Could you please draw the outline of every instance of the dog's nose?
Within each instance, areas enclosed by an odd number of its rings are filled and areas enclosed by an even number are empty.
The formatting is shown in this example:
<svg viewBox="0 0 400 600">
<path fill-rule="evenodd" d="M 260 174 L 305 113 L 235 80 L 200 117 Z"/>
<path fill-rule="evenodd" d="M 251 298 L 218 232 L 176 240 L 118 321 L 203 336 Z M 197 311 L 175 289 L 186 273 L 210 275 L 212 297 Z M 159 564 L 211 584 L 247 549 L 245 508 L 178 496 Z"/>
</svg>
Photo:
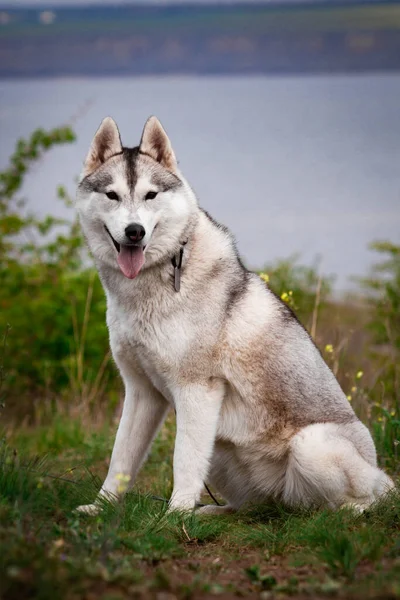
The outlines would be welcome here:
<svg viewBox="0 0 400 600">
<path fill-rule="evenodd" d="M 137 223 L 132 223 L 127 226 L 125 230 L 125 234 L 128 239 L 132 242 L 138 242 L 142 240 L 145 236 L 145 230 L 143 226 Z"/>
</svg>

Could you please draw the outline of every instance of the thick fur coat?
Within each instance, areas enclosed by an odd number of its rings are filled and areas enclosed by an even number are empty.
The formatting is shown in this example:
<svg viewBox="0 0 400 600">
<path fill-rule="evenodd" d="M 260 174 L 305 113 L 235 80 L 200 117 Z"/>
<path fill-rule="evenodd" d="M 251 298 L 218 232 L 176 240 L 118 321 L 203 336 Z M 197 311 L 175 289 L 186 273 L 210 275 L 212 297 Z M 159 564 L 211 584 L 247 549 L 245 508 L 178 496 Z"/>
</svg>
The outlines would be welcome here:
<svg viewBox="0 0 400 600">
<path fill-rule="evenodd" d="M 176 410 L 177 430 L 173 463 L 174 483 L 169 509 L 194 509 L 207 480 L 226 498 L 226 507 L 204 507 L 203 512 L 234 510 L 249 502 L 260 502 L 273 498 L 290 505 L 366 508 L 394 485 L 388 476 L 378 468 L 375 448 L 369 431 L 357 418 L 344 393 L 309 336 L 290 309 L 257 276 L 243 267 L 230 232 L 199 208 L 196 197 L 179 170 L 170 141 L 158 120 L 153 116 L 146 122 L 139 148 L 123 148 L 117 126 L 111 118 L 105 118 L 92 143 L 77 191 L 77 207 L 81 223 L 107 296 L 107 323 L 112 353 L 125 385 L 124 406 L 108 474 L 99 495 L 114 500 L 121 494 L 120 475 L 131 486 L 170 407 Z M 183 249 L 179 288 L 176 283 L 176 267 Z M 97 512 L 100 502 L 79 508 L 87 512 Z"/>
</svg>

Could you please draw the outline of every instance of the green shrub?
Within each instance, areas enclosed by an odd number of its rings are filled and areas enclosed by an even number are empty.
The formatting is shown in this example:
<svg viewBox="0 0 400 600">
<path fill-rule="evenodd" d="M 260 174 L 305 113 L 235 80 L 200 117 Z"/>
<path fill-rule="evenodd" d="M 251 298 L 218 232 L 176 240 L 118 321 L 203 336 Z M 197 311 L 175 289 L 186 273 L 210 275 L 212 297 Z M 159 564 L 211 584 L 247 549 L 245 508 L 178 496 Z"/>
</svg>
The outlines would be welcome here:
<svg viewBox="0 0 400 600">
<path fill-rule="evenodd" d="M 379 455 L 385 456 L 389 466 L 398 468 L 398 446 L 400 442 L 400 246 L 387 242 L 375 242 L 370 247 L 384 256 L 384 260 L 375 265 L 370 278 L 363 280 L 364 289 L 368 292 L 372 309 L 369 326 L 372 336 L 373 345 L 370 351 L 370 360 L 375 364 L 376 376 L 369 392 L 371 404 L 371 423 Z"/>
<path fill-rule="evenodd" d="M 260 273 L 263 279 L 267 281 L 271 289 L 294 310 L 301 321 L 309 330 L 314 329 L 313 324 L 317 316 L 317 312 L 322 313 L 327 307 L 327 301 L 330 295 L 334 278 L 330 277 L 319 275 L 318 270 L 318 265 L 307 266 L 298 264 L 298 256 L 294 255 L 286 259 L 282 259 L 273 264 L 266 264 Z"/>
<path fill-rule="evenodd" d="M 74 136 L 69 127 L 46 132 L 37 129 L 27 141 L 20 140 L 8 166 L 0 175 L 0 332 L 8 332 L 2 359 L 2 391 L 7 401 L 7 409 L 32 414 L 40 401 L 56 399 L 67 390 L 78 400 L 91 404 L 104 389 L 105 382 L 114 372 L 110 366 L 105 318 L 105 300 L 103 291 L 95 271 L 85 266 L 88 262 L 80 229 L 77 221 L 70 222 L 48 216 L 41 220 L 26 212 L 24 203 L 19 200 L 18 194 L 30 164 L 55 145 L 73 142 Z M 59 201 L 70 202 L 63 187 L 58 190 Z"/>
</svg>

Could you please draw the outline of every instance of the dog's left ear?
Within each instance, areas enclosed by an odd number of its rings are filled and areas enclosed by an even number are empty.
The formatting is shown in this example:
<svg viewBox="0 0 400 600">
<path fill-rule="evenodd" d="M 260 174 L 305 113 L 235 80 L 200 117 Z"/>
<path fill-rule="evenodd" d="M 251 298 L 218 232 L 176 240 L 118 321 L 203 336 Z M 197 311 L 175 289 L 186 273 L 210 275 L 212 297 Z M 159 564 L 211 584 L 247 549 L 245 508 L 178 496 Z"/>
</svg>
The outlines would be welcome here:
<svg viewBox="0 0 400 600">
<path fill-rule="evenodd" d="M 102 122 L 92 141 L 91 146 L 84 163 L 84 167 L 83 176 L 85 177 L 93 172 L 110 157 L 121 152 L 122 152 L 122 145 L 118 128 L 114 120 L 110 117 L 106 117 Z"/>
<path fill-rule="evenodd" d="M 177 171 L 177 161 L 169 139 L 159 120 L 155 116 L 151 116 L 147 121 L 144 127 L 140 144 L 140 151 L 150 156 L 164 167 L 173 172 Z"/>
</svg>

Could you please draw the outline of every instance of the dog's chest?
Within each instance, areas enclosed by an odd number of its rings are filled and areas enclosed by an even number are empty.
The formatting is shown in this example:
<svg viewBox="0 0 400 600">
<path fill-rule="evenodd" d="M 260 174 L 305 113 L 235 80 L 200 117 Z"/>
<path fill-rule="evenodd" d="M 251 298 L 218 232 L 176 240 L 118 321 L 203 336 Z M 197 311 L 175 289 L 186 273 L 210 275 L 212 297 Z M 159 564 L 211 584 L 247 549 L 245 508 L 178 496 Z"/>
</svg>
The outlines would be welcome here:
<svg viewBox="0 0 400 600">
<path fill-rule="evenodd" d="M 171 389 L 176 387 L 177 383 L 186 377 L 200 358 L 204 351 L 199 343 L 200 333 L 191 319 L 181 312 L 177 315 L 147 318 L 143 313 L 128 314 L 113 306 L 107 313 L 107 322 L 110 333 L 110 342 L 114 358 L 121 371 L 122 377 L 127 372 L 131 371 L 133 376 L 135 372 L 144 373 L 152 383 L 168 400 L 172 401 Z M 204 358 L 200 361 L 204 363 Z"/>
</svg>

